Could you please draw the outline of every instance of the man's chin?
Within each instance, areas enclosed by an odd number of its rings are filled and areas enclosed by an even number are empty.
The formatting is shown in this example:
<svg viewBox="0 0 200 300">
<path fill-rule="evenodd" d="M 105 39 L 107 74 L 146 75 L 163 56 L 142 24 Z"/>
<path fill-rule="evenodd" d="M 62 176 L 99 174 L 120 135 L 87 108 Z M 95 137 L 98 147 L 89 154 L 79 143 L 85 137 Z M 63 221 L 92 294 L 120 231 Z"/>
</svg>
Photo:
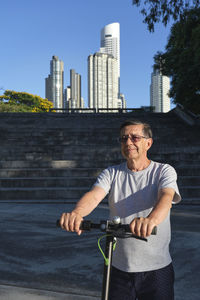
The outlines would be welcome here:
<svg viewBox="0 0 200 300">
<path fill-rule="evenodd" d="M 138 155 L 135 151 L 135 153 L 127 153 L 124 155 L 123 155 L 125 159 L 129 160 L 134 159 L 135 159 L 139 156 Z"/>
</svg>

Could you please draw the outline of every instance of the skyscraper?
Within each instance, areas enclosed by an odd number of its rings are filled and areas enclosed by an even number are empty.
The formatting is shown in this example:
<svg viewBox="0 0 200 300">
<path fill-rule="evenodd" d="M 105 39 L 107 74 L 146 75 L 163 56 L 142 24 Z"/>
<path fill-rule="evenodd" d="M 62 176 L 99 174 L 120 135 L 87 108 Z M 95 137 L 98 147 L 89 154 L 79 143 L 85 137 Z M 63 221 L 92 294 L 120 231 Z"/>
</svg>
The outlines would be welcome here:
<svg viewBox="0 0 200 300">
<path fill-rule="evenodd" d="M 113 57 L 117 59 L 118 68 L 118 77 L 120 77 L 120 24 L 118 23 L 113 23 L 106 25 L 101 31 L 101 52 L 113 55 Z"/>
<path fill-rule="evenodd" d="M 70 84 L 65 91 L 65 107 L 68 108 L 83 108 L 84 106 L 83 100 L 81 97 L 81 75 L 77 73 L 76 73 L 74 69 L 71 69 L 70 72 Z"/>
<path fill-rule="evenodd" d="M 93 55 L 88 56 L 88 106 L 91 108 L 124 108 L 126 102 L 124 98 L 120 92 L 120 27 L 119 23 L 113 23 L 105 26 L 101 31 L 101 46 L 100 50 Z"/>
<path fill-rule="evenodd" d="M 170 89 L 170 78 L 161 74 L 163 73 L 159 70 L 154 70 L 151 75 L 150 95 L 150 105 L 154 107 L 154 112 L 163 112 L 165 113 L 169 111 L 170 109 L 170 98 L 168 94 Z"/>
<path fill-rule="evenodd" d="M 117 60 L 111 55 L 104 53 L 98 52 L 88 57 L 88 95 L 89 99 L 88 106 L 91 108 L 118 108 L 118 79 L 117 66 L 118 68 Z"/>
<path fill-rule="evenodd" d="M 56 56 L 52 56 L 52 60 L 50 62 L 50 74 L 45 80 L 45 96 L 48 100 L 53 102 L 54 108 L 63 108 L 63 91 L 64 71 L 64 63 Z"/>
</svg>

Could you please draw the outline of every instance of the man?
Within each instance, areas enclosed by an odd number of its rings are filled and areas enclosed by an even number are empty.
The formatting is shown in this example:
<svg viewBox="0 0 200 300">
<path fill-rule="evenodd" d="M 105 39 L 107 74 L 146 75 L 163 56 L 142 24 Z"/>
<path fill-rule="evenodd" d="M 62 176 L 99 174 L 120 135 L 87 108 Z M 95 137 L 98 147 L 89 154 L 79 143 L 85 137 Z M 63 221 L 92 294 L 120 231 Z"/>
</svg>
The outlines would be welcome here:
<svg viewBox="0 0 200 300">
<path fill-rule="evenodd" d="M 63 213 L 60 220 L 61 227 L 69 231 L 75 231 L 81 235 L 80 224 L 84 217 L 91 213 L 108 193 L 108 199 L 110 211 L 110 217 L 116 216 L 120 216 L 122 224 L 130 224 L 131 232 L 139 236 L 148 237 L 148 243 L 132 238 L 122 239 L 118 239 L 116 248 L 113 254 L 112 271 L 109 298 L 111 300 L 174 300 L 173 286 L 174 280 L 174 272 L 169 252 L 170 232 L 170 210 L 173 201 L 175 203 L 181 200 L 176 182 L 177 176 L 174 168 L 167 164 L 163 164 L 148 160 L 147 153 L 153 142 L 151 129 L 149 125 L 140 121 L 132 120 L 128 120 L 123 123 L 120 128 L 120 134 L 121 152 L 126 162 L 119 165 L 110 167 L 105 170 L 98 176 L 97 180 L 92 189 L 81 198 L 72 212 L 68 213 Z M 157 235 L 151 235 L 152 230 L 155 226 L 159 227 Z"/>
</svg>

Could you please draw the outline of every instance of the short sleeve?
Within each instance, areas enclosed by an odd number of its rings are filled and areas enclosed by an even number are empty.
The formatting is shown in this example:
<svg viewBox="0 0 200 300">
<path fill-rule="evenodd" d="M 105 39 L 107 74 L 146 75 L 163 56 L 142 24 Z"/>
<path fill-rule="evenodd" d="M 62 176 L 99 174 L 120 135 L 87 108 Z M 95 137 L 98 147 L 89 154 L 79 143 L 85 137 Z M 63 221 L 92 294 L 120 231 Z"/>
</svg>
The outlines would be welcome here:
<svg viewBox="0 0 200 300">
<path fill-rule="evenodd" d="M 111 170 L 112 169 L 108 168 L 104 170 L 98 175 L 98 176 L 96 181 L 93 186 L 98 186 L 102 188 L 103 188 L 107 195 L 109 193 L 111 185 L 112 179 L 110 178 L 112 178 L 111 174 Z"/>
<path fill-rule="evenodd" d="M 181 201 L 181 198 L 177 184 L 177 174 L 174 168 L 171 166 L 167 164 L 165 164 L 162 169 L 160 175 L 159 184 L 158 189 L 166 188 L 170 188 L 174 189 L 175 192 L 173 200 L 173 204 L 177 203 Z"/>
</svg>

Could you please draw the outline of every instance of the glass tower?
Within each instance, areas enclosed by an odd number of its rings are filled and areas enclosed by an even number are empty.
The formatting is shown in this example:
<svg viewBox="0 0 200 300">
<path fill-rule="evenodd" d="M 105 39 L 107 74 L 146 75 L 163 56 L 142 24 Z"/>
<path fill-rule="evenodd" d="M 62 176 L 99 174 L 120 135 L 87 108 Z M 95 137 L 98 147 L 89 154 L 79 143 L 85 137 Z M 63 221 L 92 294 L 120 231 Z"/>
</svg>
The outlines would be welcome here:
<svg viewBox="0 0 200 300">
<path fill-rule="evenodd" d="M 50 75 L 45 80 L 45 96 L 48 100 L 53 102 L 54 108 L 63 108 L 63 91 L 64 71 L 64 64 L 57 56 L 53 56 L 51 61 L 50 62 Z"/>
</svg>

